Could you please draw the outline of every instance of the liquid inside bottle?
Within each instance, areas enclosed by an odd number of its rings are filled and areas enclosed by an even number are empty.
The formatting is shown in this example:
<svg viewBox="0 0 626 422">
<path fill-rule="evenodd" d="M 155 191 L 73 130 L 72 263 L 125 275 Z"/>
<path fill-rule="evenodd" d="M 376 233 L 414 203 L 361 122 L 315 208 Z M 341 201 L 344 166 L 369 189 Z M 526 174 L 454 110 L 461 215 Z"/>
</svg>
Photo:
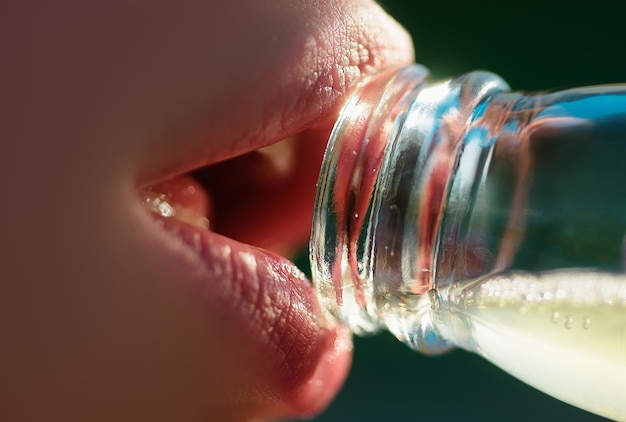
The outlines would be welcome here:
<svg viewBox="0 0 626 422">
<path fill-rule="evenodd" d="M 414 348 L 425 353 L 438 353 L 457 346 L 480 354 L 517 377 L 562 400 L 613 419 L 626 420 L 626 284 L 625 261 L 626 211 L 626 86 L 600 86 L 533 95 L 512 94 L 503 79 L 487 72 L 475 72 L 431 85 L 425 68 L 416 65 L 387 71 L 366 80 L 344 108 L 331 137 L 322 168 L 315 209 L 311 245 L 313 276 L 322 305 L 357 334 L 386 329 Z"/>
</svg>

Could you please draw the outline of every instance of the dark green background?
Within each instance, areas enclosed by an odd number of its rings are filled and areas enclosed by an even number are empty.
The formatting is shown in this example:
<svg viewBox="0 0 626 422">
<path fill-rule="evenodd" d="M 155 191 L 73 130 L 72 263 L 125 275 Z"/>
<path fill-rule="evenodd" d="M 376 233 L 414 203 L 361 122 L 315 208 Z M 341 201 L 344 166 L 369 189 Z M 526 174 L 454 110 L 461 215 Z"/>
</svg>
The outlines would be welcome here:
<svg viewBox="0 0 626 422">
<path fill-rule="evenodd" d="M 381 4 L 411 32 L 415 43 L 416 61 L 427 66 L 436 77 L 446 77 L 477 69 L 485 69 L 500 74 L 514 89 L 527 91 L 626 81 L 626 60 L 623 43 L 626 39 L 626 21 L 620 3 L 580 2 L 446 2 L 433 0 L 426 2 L 387 0 Z M 353 369 L 341 394 L 316 421 L 528 421 L 598 421 L 603 419 L 565 404 L 521 383 L 477 356 L 458 351 L 439 357 L 424 357 L 410 350 L 386 333 L 372 338 L 356 338 Z M 307 262 L 304 256 L 299 262 L 306 267 Z"/>
</svg>

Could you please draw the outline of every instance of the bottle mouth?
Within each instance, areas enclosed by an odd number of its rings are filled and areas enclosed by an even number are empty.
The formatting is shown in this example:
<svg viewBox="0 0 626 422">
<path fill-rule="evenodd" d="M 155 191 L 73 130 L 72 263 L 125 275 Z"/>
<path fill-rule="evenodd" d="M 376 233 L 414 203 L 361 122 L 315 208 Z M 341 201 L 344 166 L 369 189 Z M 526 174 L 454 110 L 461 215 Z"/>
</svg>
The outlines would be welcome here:
<svg viewBox="0 0 626 422">
<path fill-rule="evenodd" d="M 377 331 L 380 327 L 380 321 L 375 301 L 373 273 L 375 260 L 374 245 L 376 214 L 380 206 L 381 192 L 377 192 L 379 175 L 385 169 L 385 161 L 389 159 L 389 146 L 397 137 L 409 106 L 425 83 L 428 72 L 423 66 L 413 65 L 402 68 L 392 68 L 365 79 L 346 103 L 332 131 L 322 164 L 314 208 L 310 251 L 313 279 L 322 306 L 334 317 L 347 325 L 355 332 L 359 334 Z"/>
<path fill-rule="evenodd" d="M 483 118 L 485 100 L 509 88 L 500 78 L 490 73 L 474 72 L 431 85 L 427 81 L 428 71 L 418 64 L 384 71 L 365 80 L 345 105 L 332 132 L 322 165 L 314 210 L 310 251 L 313 279 L 320 302 L 327 311 L 357 333 L 373 332 L 384 326 L 399 338 L 410 343 L 423 343 L 422 333 L 428 333 L 431 302 L 428 293 L 446 282 L 438 280 L 438 271 L 443 275 L 455 260 L 454 251 L 446 251 L 446 259 L 438 259 L 442 237 L 442 221 L 447 218 L 447 226 L 454 228 L 460 225 L 463 213 L 445 215 L 450 187 L 464 199 L 476 183 L 481 155 L 472 153 L 473 138 L 488 136 L 486 129 L 475 135 L 472 126 Z"/>
</svg>

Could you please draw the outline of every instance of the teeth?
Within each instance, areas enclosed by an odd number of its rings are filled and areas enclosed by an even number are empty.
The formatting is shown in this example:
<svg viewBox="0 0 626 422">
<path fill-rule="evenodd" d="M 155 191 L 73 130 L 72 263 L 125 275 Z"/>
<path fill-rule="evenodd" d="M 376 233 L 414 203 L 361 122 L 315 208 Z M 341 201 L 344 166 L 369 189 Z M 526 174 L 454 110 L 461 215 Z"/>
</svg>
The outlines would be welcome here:
<svg viewBox="0 0 626 422">
<path fill-rule="evenodd" d="M 257 150 L 256 152 L 264 159 L 264 170 L 268 172 L 265 176 L 271 175 L 279 178 L 288 175 L 293 169 L 294 164 L 295 146 L 292 138 L 288 138 L 282 141 Z"/>
<path fill-rule="evenodd" d="M 205 229 L 210 229 L 210 222 L 208 218 L 204 216 L 198 216 L 198 214 L 192 210 L 179 204 L 174 204 L 168 196 L 167 194 L 157 193 L 149 190 L 145 190 L 141 192 L 144 198 L 144 205 L 151 211 L 165 218 L 171 218 L 175 217 L 179 220 L 186 222 L 194 226 Z"/>
</svg>

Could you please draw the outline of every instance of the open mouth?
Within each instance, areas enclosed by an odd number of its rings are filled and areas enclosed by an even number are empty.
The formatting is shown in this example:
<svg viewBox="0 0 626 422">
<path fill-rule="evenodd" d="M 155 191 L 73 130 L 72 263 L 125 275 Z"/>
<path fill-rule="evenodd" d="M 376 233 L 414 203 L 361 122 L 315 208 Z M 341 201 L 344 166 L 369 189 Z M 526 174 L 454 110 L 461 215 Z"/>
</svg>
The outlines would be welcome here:
<svg viewBox="0 0 626 422">
<path fill-rule="evenodd" d="M 304 246 L 309 233 L 314 193 L 319 164 L 322 158 L 324 145 L 310 133 L 304 133 L 233 158 L 187 172 L 140 189 L 140 198 L 149 210 L 165 218 L 175 218 L 198 228 L 215 232 L 232 239 L 283 254 L 293 253 L 295 248 Z"/>
<path fill-rule="evenodd" d="M 345 328 L 335 326 L 324 318 L 310 284 L 302 273 L 284 256 L 303 247 L 309 235 L 316 182 L 330 127 L 325 125 L 222 161 L 217 161 L 142 187 L 138 191 L 139 202 L 146 208 L 161 235 L 155 237 L 164 260 L 173 259 L 180 264 L 182 277 L 191 279 L 195 286 L 193 291 L 210 291 L 209 295 L 202 295 L 205 306 L 233 324 L 233 335 L 239 336 L 253 348 L 263 365 L 272 368 L 274 394 L 289 405 L 289 409 L 278 411 L 285 414 L 313 414 L 325 405 L 336 392 L 345 377 L 350 359 L 351 342 Z"/>
</svg>

